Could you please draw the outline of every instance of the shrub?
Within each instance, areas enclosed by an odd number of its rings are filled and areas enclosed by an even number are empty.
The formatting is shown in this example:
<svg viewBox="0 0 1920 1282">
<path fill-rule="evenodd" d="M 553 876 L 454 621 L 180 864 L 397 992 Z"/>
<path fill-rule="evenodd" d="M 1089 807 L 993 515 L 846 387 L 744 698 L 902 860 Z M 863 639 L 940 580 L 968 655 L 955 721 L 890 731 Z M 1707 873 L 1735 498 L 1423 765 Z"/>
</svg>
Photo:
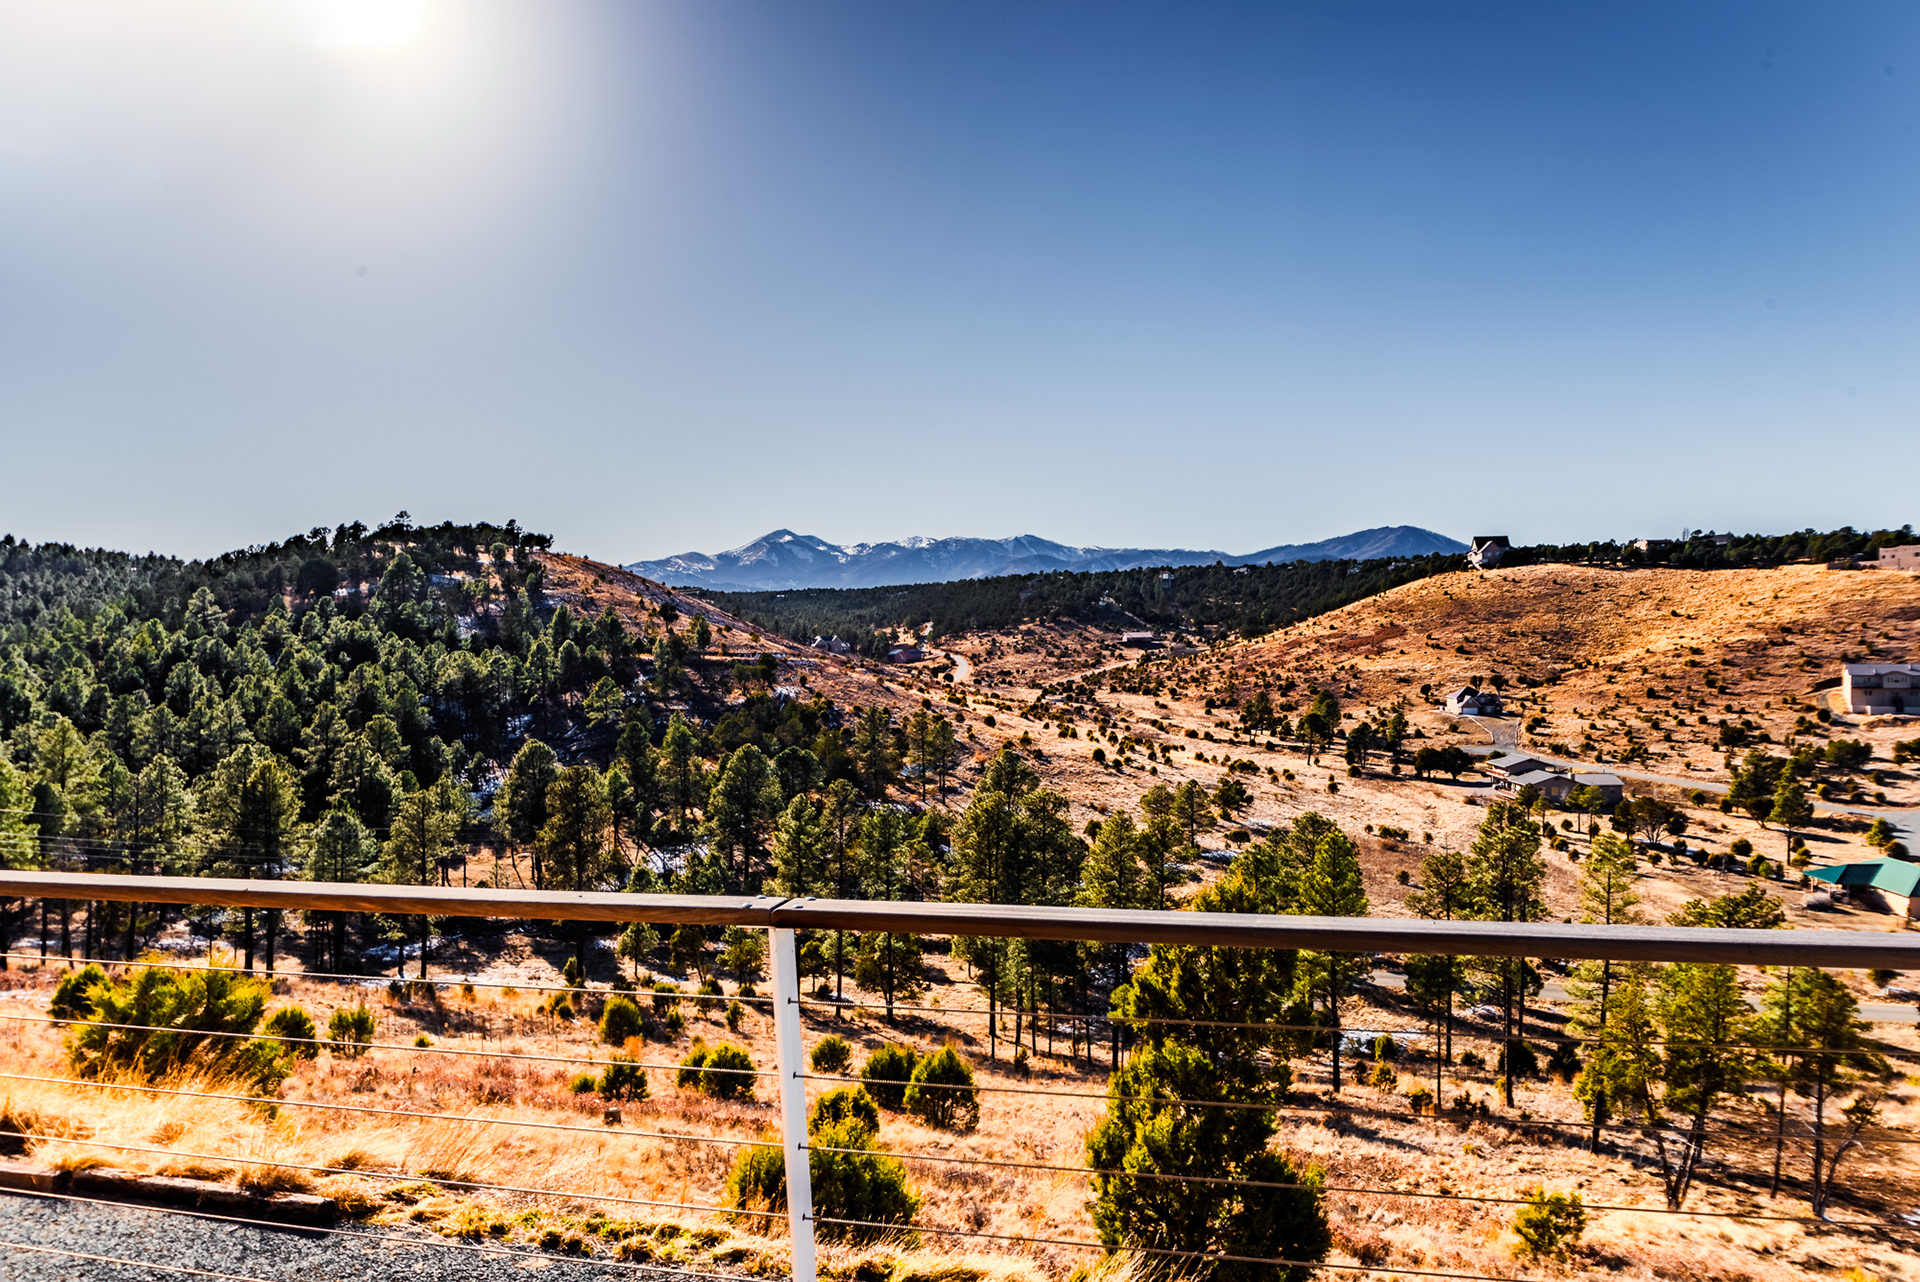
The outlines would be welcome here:
<svg viewBox="0 0 1920 1282">
<path fill-rule="evenodd" d="M 430 1048 L 433 1044 L 427 1035 L 423 1033 L 416 1036 L 412 1045 L 417 1048 Z"/>
<path fill-rule="evenodd" d="M 1367 1080 L 1367 1084 L 1375 1089 L 1386 1091 L 1394 1089 L 1398 1083 L 1398 1074 L 1388 1062 L 1376 1060 Z"/>
<path fill-rule="evenodd" d="M 663 1022 L 670 1039 L 675 1038 L 684 1030 L 686 1018 L 683 1012 L 676 1006 L 669 1010 Z"/>
<path fill-rule="evenodd" d="M 857 1121 L 877 1135 L 880 1125 L 879 1109 L 871 1097 L 862 1087 L 839 1087 L 822 1096 L 815 1104 L 808 1118 L 809 1133 L 850 1120 Z"/>
<path fill-rule="evenodd" d="M 1547 1073 L 1570 1083 L 1580 1073 L 1582 1065 L 1576 1045 L 1570 1041 L 1556 1043 L 1547 1060 L 1546 1067 Z"/>
<path fill-rule="evenodd" d="M 751 1096 L 753 1087 L 752 1061 L 744 1049 L 729 1043 L 722 1043 L 712 1048 L 698 1043 L 682 1061 L 675 1078 L 675 1085 L 682 1089 L 696 1090 L 713 1098 L 724 1100 Z"/>
<path fill-rule="evenodd" d="M 575 1094 L 583 1094 L 593 1092 L 598 1084 L 595 1077 L 592 1073 L 582 1072 L 574 1075 L 569 1079 L 569 1089 Z"/>
<path fill-rule="evenodd" d="M 1400 1058 L 1402 1049 L 1398 1041 L 1389 1034 L 1382 1034 L 1377 1036 L 1372 1046 L 1372 1053 L 1374 1060 L 1382 1062 L 1393 1062 Z"/>
<path fill-rule="evenodd" d="M 364 1053 L 374 1034 L 375 1023 L 373 1014 L 362 1001 L 357 1007 L 336 1009 L 329 1018 L 328 1036 L 335 1054 L 348 1058 L 355 1058 Z"/>
<path fill-rule="evenodd" d="M 725 1015 L 725 1023 L 728 1030 L 738 1034 L 744 1012 L 744 1007 L 737 999 L 728 1004 Z"/>
<path fill-rule="evenodd" d="M 664 1019 L 670 1012 L 678 1011 L 679 1005 L 676 995 L 679 991 L 676 984 L 662 980 L 654 983 L 652 1001 L 654 1017 Z"/>
<path fill-rule="evenodd" d="M 633 1060 L 624 1056 L 616 1056 L 601 1072 L 597 1085 L 598 1092 L 608 1100 L 644 1101 L 650 1095 L 647 1073 Z"/>
<path fill-rule="evenodd" d="M 1460 1063 L 1463 1067 L 1478 1069 L 1484 1069 L 1486 1065 L 1485 1060 L 1478 1052 L 1468 1050 L 1461 1053 L 1458 1058 Z"/>
<path fill-rule="evenodd" d="M 719 999 L 725 995 L 717 979 L 709 978 L 700 983 L 697 991 L 699 995 L 696 1005 L 699 1014 L 707 1014 L 720 1005 Z"/>
<path fill-rule="evenodd" d="M 547 1014 L 560 1021 L 571 1021 L 575 1014 L 569 993 L 564 992 L 554 992 L 538 1008 L 539 1012 Z"/>
<path fill-rule="evenodd" d="M 905 1108 L 933 1126 L 964 1131 L 977 1127 L 980 1113 L 979 1094 L 971 1067 L 949 1045 L 930 1055 L 920 1058 L 915 1065 L 902 1101 Z"/>
<path fill-rule="evenodd" d="M 581 986 L 583 978 L 582 968 L 577 958 L 569 958 L 563 966 L 561 973 L 563 983 L 567 988 L 577 989 Z"/>
<path fill-rule="evenodd" d="M 816 1073 L 843 1074 L 851 1066 L 852 1052 L 850 1044 L 843 1038 L 837 1035 L 830 1035 L 818 1042 L 811 1052 L 810 1065 Z"/>
<path fill-rule="evenodd" d="M 1729 849 L 1734 858 L 1743 862 L 1751 857 L 1754 849 L 1751 841 L 1744 837 L 1734 839 Z"/>
<path fill-rule="evenodd" d="M 1564 1260 L 1581 1237 L 1588 1219 L 1580 1194 L 1546 1193 L 1542 1186 L 1537 1185 L 1525 1191 L 1526 1202 L 1516 1213 L 1512 1227 L 1519 1239 L 1514 1251 L 1517 1255 Z"/>
<path fill-rule="evenodd" d="M 919 1057 L 912 1050 L 901 1046 L 886 1045 L 873 1052 L 861 1069 L 860 1076 L 867 1091 L 880 1106 L 891 1111 L 903 1109 L 906 1089 L 912 1077 Z"/>
<path fill-rule="evenodd" d="M 1425 1085 L 1416 1083 L 1408 1089 L 1407 1094 L 1408 1103 L 1411 1111 L 1417 1114 L 1426 1112 L 1433 1103 L 1434 1097 Z"/>
<path fill-rule="evenodd" d="M 318 1056 L 317 1029 L 311 1017 L 298 1005 L 281 1008 L 268 1017 L 264 1027 L 265 1034 L 280 1039 L 278 1046 L 281 1054 L 310 1059 Z"/>
<path fill-rule="evenodd" d="M 858 1121 L 849 1119 L 826 1125 L 813 1133 L 808 1155 L 812 1199 L 820 1236 L 856 1242 L 903 1236 L 900 1231 L 913 1223 L 921 1202 L 909 1187 L 905 1167 L 896 1159 L 868 1152 L 842 1152 L 838 1149 L 870 1149 L 876 1133 Z M 754 1146 L 743 1150 L 729 1173 L 723 1201 L 727 1207 L 785 1215 L 787 1204 L 784 1154 L 774 1147 Z M 764 1231 L 768 1220 L 759 1215 L 735 1217 Z M 833 1223 L 842 1220 L 866 1222 L 856 1225 Z"/>
<path fill-rule="evenodd" d="M 631 1038 L 641 1036 L 645 1027 L 639 1007 L 626 997 L 616 996 L 608 1000 L 603 1008 L 598 1034 L 603 1043 L 614 1046 L 622 1046 Z"/>
<path fill-rule="evenodd" d="M 93 988 L 109 983 L 107 977 L 97 964 L 90 963 L 81 970 L 67 974 L 56 987 L 50 1001 L 49 1012 L 55 1020 L 68 1021 L 86 1019 L 97 1013 Z"/>
<path fill-rule="evenodd" d="M 125 1073 L 151 1082 L 193 1064 L 212 1075 L 245 1078 L 264 1089 L 284 1075 L 278 1043 L 248 1040 L 260 1023 L 271 990 L 268 983 L 217 970 L 181 972 L 149 967 L 126 981 L 100 983 L 87 990 L 93 1004 L 95 1018 L 75 1025 L 67 1043 L 68 1060 L 83 1078 Z"/>
</svg>

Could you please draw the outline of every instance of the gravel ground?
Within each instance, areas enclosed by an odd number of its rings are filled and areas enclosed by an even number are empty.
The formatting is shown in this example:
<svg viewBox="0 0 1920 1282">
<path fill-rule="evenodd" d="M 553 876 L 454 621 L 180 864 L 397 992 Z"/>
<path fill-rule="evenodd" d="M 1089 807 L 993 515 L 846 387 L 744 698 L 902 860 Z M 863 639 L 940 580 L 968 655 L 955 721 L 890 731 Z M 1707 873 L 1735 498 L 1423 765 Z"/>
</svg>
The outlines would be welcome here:
<svg viewBox="0 0 1920 1282">
<path fill-rule="evenodd" d="M 165 1266 L 281 1282 L 524 1282 L 530 1276 L 549 1282 L 685 1282 L 714 1275 L 617 1267 L 607 1262 L 458 1248 L 442 1237 L 419 1230 L 351 1228 L 373 1236 L 353 1237 L 320 1231 L 238 1224 L 149 1207 L 72 1201 L 0 1192 L 0 1281 L 11 1282 L 150 1282 L 193 1276 L 153 1266 Z M 131 1266 L 16 1249 L 21 1243 L 142 1263 Z"/>
</svg>

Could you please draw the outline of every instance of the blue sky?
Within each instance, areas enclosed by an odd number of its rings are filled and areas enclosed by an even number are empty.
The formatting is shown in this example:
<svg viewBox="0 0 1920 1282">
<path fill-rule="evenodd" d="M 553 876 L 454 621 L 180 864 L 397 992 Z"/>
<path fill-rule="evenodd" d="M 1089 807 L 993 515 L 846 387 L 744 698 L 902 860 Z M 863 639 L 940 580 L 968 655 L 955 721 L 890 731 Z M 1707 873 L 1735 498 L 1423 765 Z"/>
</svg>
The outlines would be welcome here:
<svg viewBox="0 0 1920 1282">
<path fill-rule="evenodd" d="M 21 536 L 201 555 L 341 520 L 516 518 L 573 550 L 620 561 L 732 545 L 781 525 L 838 540 L 1031 532 L 1073 543 L 1251 549 L 1393 522 L 1543 541 L 1916 521 L 1913 486 L 1861 458 L 1910 452 L 1920 403 L 1920 10 L 1909 4 L 1535 4 L 489 3 L 485 0 L 0 0 L 0 527 Z"/>
</svg>

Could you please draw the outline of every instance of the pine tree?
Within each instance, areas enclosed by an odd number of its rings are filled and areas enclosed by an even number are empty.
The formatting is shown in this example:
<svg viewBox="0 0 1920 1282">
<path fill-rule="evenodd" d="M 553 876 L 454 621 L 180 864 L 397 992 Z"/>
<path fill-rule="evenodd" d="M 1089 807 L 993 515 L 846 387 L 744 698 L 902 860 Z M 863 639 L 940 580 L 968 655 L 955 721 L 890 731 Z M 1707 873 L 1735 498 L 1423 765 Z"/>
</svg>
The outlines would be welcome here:
<svg viewBox="0 0 1920 1282">
<path fill-rule="evenodd" d="M 1358 917 L 1367 915 L 1369 904 L 1361 876 L 1357 850 L 1344 833 L 1336 830 L 1321 837 L 1302 876 L 1293 910 L 1301 915 L 1324 917 Z M 1343 1036 L 1340 1014 L 1340 998 L 1368 971 L 1367 959 L 1358 955 L 1333 952 L 1307 952 L 1301 956 L 1302 979 L 1312 1000 L 1317 1000 L 1332 1031 L 1331 1091 L 1337 1094 L 1341 1088 L 1341 1056 Z"/>
<path fill-rule="evenodd" d="M 1589 858 L 1579 868 L 1579 898 L 1583 922 L 1608 926 L 1639 924 L 1645 920 L 1638 910 L 1637 861 L 1632 844 L 1613 833 L 1603 833 L 1595 838 Z M 1604 1037 L 1609 1017 L 1609 1006 L 1617 975 L 1623 964 L 1608 960 L 1586 961 L 1575 968 L 1570 985 L 1574 1006 L 1570 1028 L 1577 1034 L 1593 1038 Z M 1590 1148 L 1597 1153 L 1609 1114 L 1604 1077 L 1596 1074 L 1589 1080 L 1584 1077 L 1576 1088 L 1591 1122 Z"/>
<path fill-rule="evenodd" d="M 729 865 L 728 889 L 757 894 L 763 881 L 768 833 L 783 807 L 779 784 L 768 760 L 757 746 L 749 742 L 730 754 L 713 785 L 708 800 L 706 828 L 714 853 Z"/>
<path fill-rule="evenodd" d="M 435 884 L 439 863 L 449 854 L 471 807 L 466 794 L 456 786 L 451 776 L 443 776 L 438 784 L 409 793 L 400 803 L 383 850 L 383 876 L 389 883 L 425 886 Z M 421 978 L 426 976 L 428 940 L 432 926 L 429 917 L 423 913 L 417 917 Z"/>
<path fill-rule="evenodd" d="M 1086 1139 L 1087 1163 L 1093 1174 L 1093 1217 L 1102 1241 L 1111 1249 L 1142 1248 L 1192 1255 L 1180 1272 L 1212 1282 L 1305 1282 L 1333 1245 L 1317 1168 L 1301 1169 L 1268 1145 L 1275 1128 L 1271 1110 L 1217 1105 L 1261 1103 L 1271 1096 L 1251 1090 L 1190 1044 L 1171 1041 L 1144 1048 L 1110 1077 L 1108 1109 Z M 1296 1262 L 1278 1266 L 1242 1262 L 1267 1258 Z M 1266 1185 L 1255 1190 L 1233 1180 Z"/>
<path fill-rule="evenodd" d="M 1822 969 L 1802 968 L 1788 971 L 1768 989 L 1755 1030 L 1756 1040 L 1776 1048 L 1775 1056 L 1762 1070 L 1782 1082 L 1781 1117 L 1785 1112 L 1785 1092 L 1789 1088 L 1811 1104 L 1812 1146 L 1808 1184 L 1810 1210 L 1816 1218 L 1826 1219 L 1839 1165 L 1858 1145 L 1861 1131 L 1878 1118 L 1878 1084 L 1892 1072 L 1887 1060 L 1873 1049 L 1870 1024 L 1859 1018 L 1858 1001 L 1842 982 Z M 1835 1129 L 1830 1117 L 1836 1102 L 1850 1095 L 1855 1098 L 1840 1112 L 1843 1124 Z"/>
<path fill-rule="evenodd" d="M 1772 798 L 1772 808 L 1768 816 L 1774 824 L 1783 830 L 1789 856 L 1791 856 L 1795 829 L 1805 829 L 1814 819 L 1814 812 L 1803 788 L 1791 769 L 1781 770 L 1779 781 Z"/>
<path fill-rule="evenodd" d="M 1541 831 L 1516 804 L 1493 801 L 1477 832 L 1467 864 L 1474 919 L 1506 923 L 1539 921 L 1545 912 L 1542 892 L 1546 866 L 1540 856 Z M 1483 959 L 1499 988 L 1504 1019 L 1505 1058 L 1510 1065 L 1517 1057 L 1525 1028 L 1525 1000 L 1529 986 L 1539 981 L 1523 958 Z M 1511 1070 L 1506 1073 L 1505 1097 L 1507 1107 L 1513 1107 L 1513 1078 L 1517 1075 Z"/>
<path fill-rule="evenodd" d="M 1434 1018 L 1436 1035 L 1434 1097 L 1437 1105 L 1443 1097 L 1443 1066 L 1452 1062 L 1452 1027 L 1453 999 L 1462 986 L 1464 974 L 1461 958 L 1450 954 L 1411 955 L 1405 964 L 1408 996 Z M 1440 847 L 1430 848 L 1423 857 L 1419 872 L 1420 890 L 1406 900 L 1410 908 L 1424 919 L 1449 921 L 1466 914 L 1472 906 L 1471 889 L 1464 858 L 1457 852 Z"/>
</svg>

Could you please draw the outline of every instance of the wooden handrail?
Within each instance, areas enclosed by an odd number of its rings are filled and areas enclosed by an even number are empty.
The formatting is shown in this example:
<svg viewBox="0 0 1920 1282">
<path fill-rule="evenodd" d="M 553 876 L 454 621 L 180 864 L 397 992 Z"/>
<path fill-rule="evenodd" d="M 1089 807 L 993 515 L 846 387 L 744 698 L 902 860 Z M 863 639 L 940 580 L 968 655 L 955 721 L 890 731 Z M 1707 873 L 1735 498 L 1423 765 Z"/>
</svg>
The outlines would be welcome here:
<svg viewBox="0 0 1920 1282">
<path fill-rule="evenodd" d="M 851 930 L 942 935 L 1314 950 L 1354 953 L 1407 953 L 1920 970 L 1920 931 L 1767 930 L 1317 917 L 979 904 L 889 902 L 758 896 L 721 896 L 419 887 L 374 884 L 0 871 L 0 896 L 414 914 L 440 916 Z"/>
</svg>

